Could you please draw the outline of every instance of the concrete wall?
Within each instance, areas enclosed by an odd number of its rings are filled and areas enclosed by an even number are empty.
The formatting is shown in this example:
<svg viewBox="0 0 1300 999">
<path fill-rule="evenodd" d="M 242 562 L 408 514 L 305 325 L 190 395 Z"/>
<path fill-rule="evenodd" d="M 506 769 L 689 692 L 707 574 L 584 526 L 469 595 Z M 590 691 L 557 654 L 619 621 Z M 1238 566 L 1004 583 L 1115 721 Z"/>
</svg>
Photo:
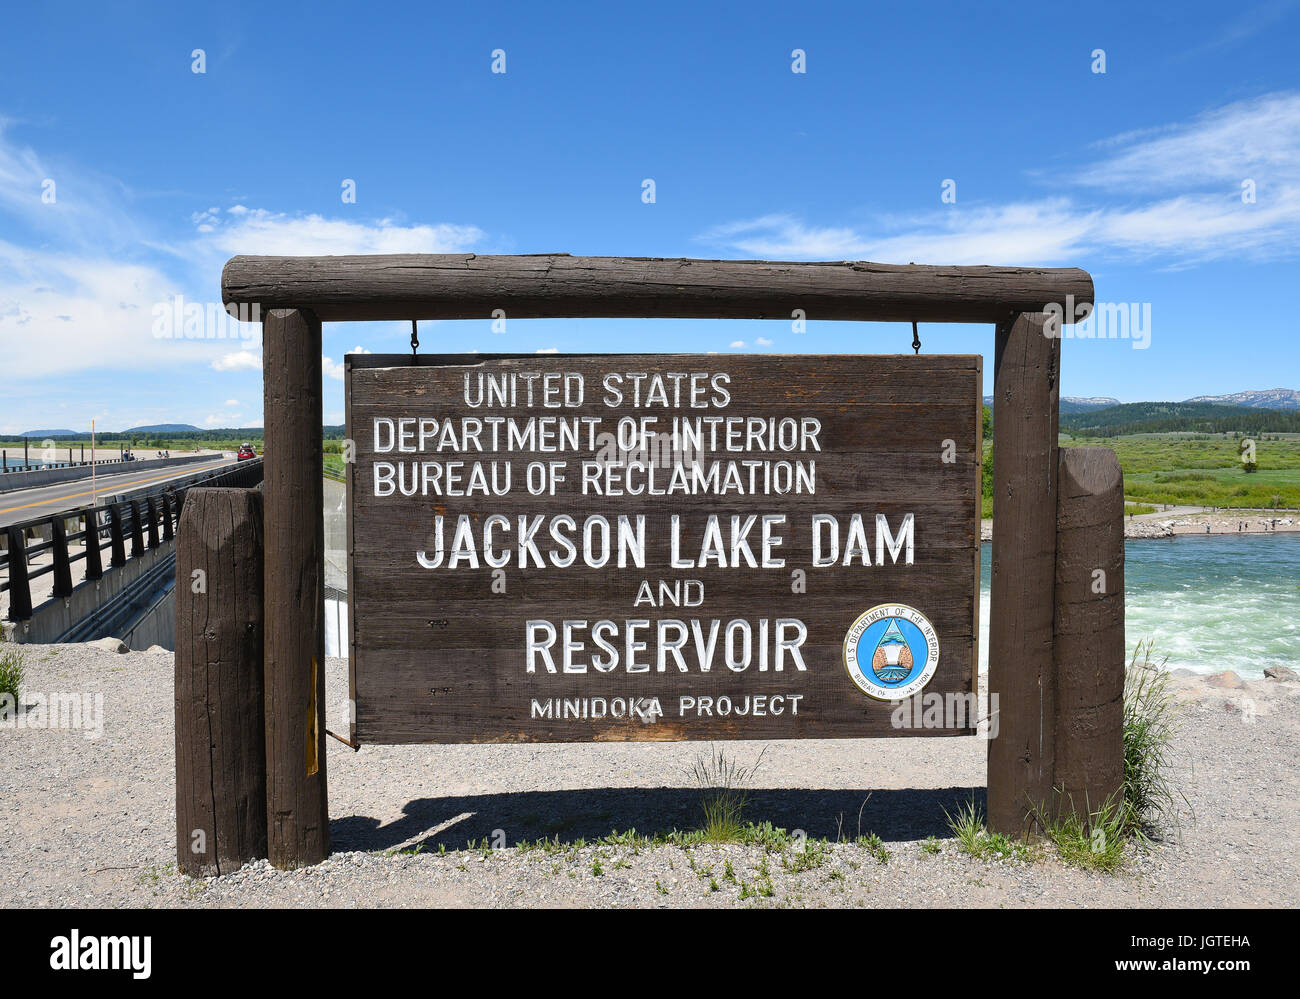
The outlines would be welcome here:
<svg viewBox="0 0 1300 999">
<path fill-rule="evenodd" d="M 66 481 L 91 478 L 92 467 L 88 465 L 8 473 L 0 476 L 0 492 L 4 492 L 53 484 Z M 163 459 L 153 459 L 101 464 L 95 467 L 96 474 L 115 474 L 126 471 L 145 470 L 183 465 L 212 460 L 219 456 L 212 454 L 199 454 Z"/>
<path fill-rule="evenodd" d="M 155 597 L 155 603 L 132 625 L 126 628 L 119 637 L 133 650 L 143 650 L 155 645 L 174 652 L 175 636 L 175 589 L 173 585 L 162 594 Z"/>
<path fill-rule="evenodd" d="M 96 581 L 84 581 L 75 587 L 69 597 L 48 600 L 34 609 L 33 617 L 29 621 L 4 622 L 4 631 L 9 640 L 20 643 L 51 644 L 64 640 L 67 633 L 101 610 L 114 611 L 102 629 L 92 629 L 75 640 L 91 640 L 102 637 L 124 637 L 113 630 L 128 624 L 144 633 L 149 626 L 147 620 L 138 626 L 131 621 L 134 616 L 125 604 L 120 608 L 112 606 L 128 593 L 145 585 L 144 577 L 152 575 L 154 579 L 137 596 L 139 605 L 136 611 L 143 611 L 154 602 L 174 571 L 174 542 L 166 542 L 115 568 L 105 566 L 103 578 Z M 173 645 L 169 641 L 148 641 L 142 648 L 150 644 Z"/>
</svg>

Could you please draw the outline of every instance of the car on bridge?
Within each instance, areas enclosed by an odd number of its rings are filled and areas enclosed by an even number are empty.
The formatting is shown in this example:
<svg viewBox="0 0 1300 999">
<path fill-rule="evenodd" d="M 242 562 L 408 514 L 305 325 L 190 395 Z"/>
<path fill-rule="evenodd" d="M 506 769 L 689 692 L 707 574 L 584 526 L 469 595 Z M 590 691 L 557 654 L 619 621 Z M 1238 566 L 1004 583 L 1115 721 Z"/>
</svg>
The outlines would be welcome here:
<svg viewBox="0 0 1300 999">
<path fill-rule="evenodd" d="M 240 461 L 256 458 L 256 454 L 251 443 L 246 442 L 241 444 L 237 452 L 237 460 Z"/>
</svg>

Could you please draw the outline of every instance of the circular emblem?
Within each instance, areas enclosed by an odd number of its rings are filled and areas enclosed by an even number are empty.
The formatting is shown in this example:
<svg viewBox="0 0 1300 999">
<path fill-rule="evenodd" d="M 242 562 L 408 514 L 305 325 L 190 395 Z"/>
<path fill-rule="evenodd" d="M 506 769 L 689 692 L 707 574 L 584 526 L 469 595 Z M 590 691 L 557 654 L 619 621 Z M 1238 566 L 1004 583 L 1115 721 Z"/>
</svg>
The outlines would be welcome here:
<svg viewBox="0 0 1300 999">
<path fill-rule="evenodd" d="M 857 687 L 872 698 L 890 701 L 902 700 L 922 690 L 932 678 L 938 665 L 939 647 L 937 635 L 930 621 L 915 608 L 902 604 L 880 604 L 860 615 L 849 629 L 844 639 L 843 658 L 847 672 Z"/>
</svg>

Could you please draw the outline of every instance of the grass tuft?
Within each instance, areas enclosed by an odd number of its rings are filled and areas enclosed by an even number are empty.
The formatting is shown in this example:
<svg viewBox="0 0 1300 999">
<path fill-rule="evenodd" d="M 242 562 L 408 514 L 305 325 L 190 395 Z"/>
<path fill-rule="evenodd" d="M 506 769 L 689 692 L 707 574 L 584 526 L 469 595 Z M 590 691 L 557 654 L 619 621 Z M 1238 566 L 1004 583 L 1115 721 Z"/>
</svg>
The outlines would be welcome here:
<svg viewBox="0 0 1300 999">
<path fill-rule="evenodd" d="M 1117 799 L 1113 798 L 1094 811 L 1085 808 L 1088 817 L 1082 819 L 1073 808 L 1064 809 L 1055 817 L 1038 812 L 1038 818 L 1048 837 L 1056 846 L 1063 862 L 1075 867 L 1113 872 L 1123 865 L 1125 857 L 1125 845 L 1129 837 L 1125 806 Z"/>
<path fill-rule="evenodd" d="M 20 688 L 25 681 L 25 662 L 23 654 L 16 644 L 5 641 L 0 636 L 0 698 L 7 694 L 12 698 L 11 707 L 16 710 Z"/>
<path fill-rule="evenodd" d="M 1174 704 L 1166 658 L 1154 665 L 1151 640 L 1137 643 L 1126 675 L 1123 702 L 1124 775 L 1122 804 L 1120 811 L 1124 832 L 1143 840 L 1159 838 L 1177 830 L 1179 806 L 1188 806 L 1187 798 L 1174 782 L 1172 774 L 1173 757 L 1172 742 L 1177 729 Z"/>
<path fill-rule="evenodd" d="M 977 807 L 973 797 L 965 805 L 959 807 L 955 816 L 944 809 L 944 814 L 961 850 L 976 859 L 1031 860 L 1035 854 L 1028 843 L 1014 840 L 1002 833 L 992 833 L 987 830 L 983 814 Z"/>
<path fill-rule="evenodd" d="M 704 820 L 701 830 L 705 841 L 714 843 L 735 842 L 742 838 L 747 829 L 743 816 L 748 797 L 747 787 L 759 769 L 766 750 L 762 752 L 751 766 L 743 766 L 733 757 L 728 757 L 724 749 L 711 749 L 708 755 L 698 757 L 688 773 L 701 792 L 701 804 Z"/>
</svg>

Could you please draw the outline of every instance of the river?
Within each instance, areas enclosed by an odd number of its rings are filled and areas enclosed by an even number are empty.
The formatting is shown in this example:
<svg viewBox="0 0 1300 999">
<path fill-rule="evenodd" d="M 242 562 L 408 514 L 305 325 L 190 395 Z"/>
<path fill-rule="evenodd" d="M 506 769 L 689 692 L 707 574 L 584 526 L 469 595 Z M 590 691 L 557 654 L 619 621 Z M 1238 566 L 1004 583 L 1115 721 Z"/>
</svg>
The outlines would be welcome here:
<svg viewBox="0 0 1300 999">
<path fill-rule="evenodd" d="M 1153 639 L 1155 659 L 1168 658 L 1168 666 L 1208 673 L 1231 669 L 1245 679 L 1260 679 L 1268 665 L 1286 665 L 1300 672 L 1300 534 L 1188 536 L 1156 540 L 1126 541 L 1126 634 L 1129 653 L 1139 640 Z M 981 604 L 981 669 L 987 669 L 989 576 L 991 545 L 982 545 Z"/>
</svg>

